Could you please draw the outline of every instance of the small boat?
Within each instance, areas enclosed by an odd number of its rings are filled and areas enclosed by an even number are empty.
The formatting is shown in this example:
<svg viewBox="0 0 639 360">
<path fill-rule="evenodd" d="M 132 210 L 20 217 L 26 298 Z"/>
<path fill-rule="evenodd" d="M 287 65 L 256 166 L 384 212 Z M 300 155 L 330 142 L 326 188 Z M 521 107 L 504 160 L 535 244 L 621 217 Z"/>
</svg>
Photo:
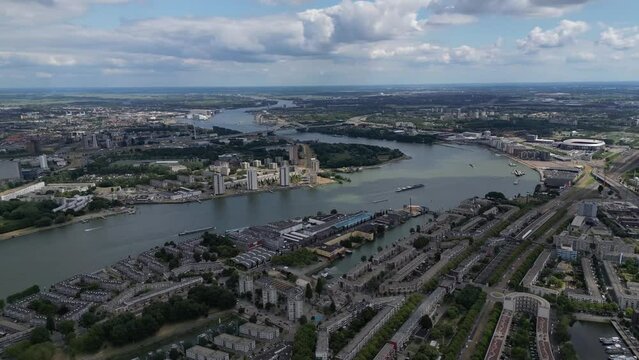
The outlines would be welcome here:
<svg viewBox="0 0 639 360">
<path fill-rule="evenodd" d="M 352 255 L 353 253 L 353 251 L 349 249 L 348 249 L 344 252 L 348 255 Z"/>
<path fill-rule="evenodd" d="M 518 185 L 519 184 L 519 180 L 517 179 L 515 179 L 513 183 L 514 185 Z"/>
<path fill-rule="evenodd" d="M 525 175 L 525 173 L 523 171 L 516 169 L 512 172 L 515 176 L 520 177 Z"/>
<path fill-rule="evenodd" d="M 376 200 L 372 202 L 374 204 L 379 203 L 386 202 L 389 200 L 387 199 L 383 199 L 379 200 Z"/>
<path fill-rule="evenodd" d="M 607 345 L 612 345 L 617 343 L 621 341 L 620 340 L 619 337 L 610 337 L 608 338 L 604 337 L 600 337 L 599 340 L 602 344 Z"/>
<path fill-rule="evenodd" d="M 474 164 L 470 163 L 469 166 L 473 168 L 474 168 Z"/>
<path fill-rule="evenodd" d="M 397 192 L 402 192 L 411 190 L 419 188 L 424 187 L 424 184 L 416 184 L 410 186 L 400 187 L 395 190 Z"/>
<path fill-rule="evenodd" d="M 509 162 L 509 164 L 507 164 L 511 167 L 515 167 L 518 165 L 512 162 Z"/>
</svg>

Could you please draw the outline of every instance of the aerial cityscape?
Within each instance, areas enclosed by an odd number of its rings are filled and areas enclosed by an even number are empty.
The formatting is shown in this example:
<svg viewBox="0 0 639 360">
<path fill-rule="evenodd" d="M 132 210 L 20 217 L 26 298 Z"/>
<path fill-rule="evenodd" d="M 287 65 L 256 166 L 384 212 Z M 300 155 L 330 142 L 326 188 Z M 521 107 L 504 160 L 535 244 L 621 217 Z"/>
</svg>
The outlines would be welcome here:
<svg viewBox="0 0 639 360">
<path fill-rule="evenodd" d="M 639 45 L 639 3 L 631 0 L 493 0 L 244 0 L 238 1 L 8 0 L 0 2 L 0 249 L 0 359 L 27 360 L 439 360 L 627 360 L 639 358 Z"/>
</svg>

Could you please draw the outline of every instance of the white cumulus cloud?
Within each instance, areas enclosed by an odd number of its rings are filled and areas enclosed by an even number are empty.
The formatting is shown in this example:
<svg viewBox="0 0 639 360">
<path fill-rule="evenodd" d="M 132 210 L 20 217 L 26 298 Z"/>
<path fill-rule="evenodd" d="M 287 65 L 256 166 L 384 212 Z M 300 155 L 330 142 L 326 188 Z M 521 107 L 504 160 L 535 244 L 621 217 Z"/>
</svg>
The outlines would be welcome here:
<svg viewBox="0 0 639 360">
<path fill-rule="evenodd" d="M 557 27 L 547 30 L 537 27 L 533 28 L 529 33 L 526 38 L 517 40 L 518 47 L 527 52 L 534 52 L 544 48 L 552 48 L 561 47 L 567 44 L 574 42 L 577 36 L 583 34 L 590 28 L 586 22 L 580 21 L 562 20 Z"/>
<path fill-rule="evenodd" d="M 446 13 L 457 13 L 474 15 L 481 14 L 504 14 L 520 16 L 539 16 L 543 17 L 552 16 L 552 17 L 561 16 L 568 12 L 576 9 L 593 0 L 440 0 L 432 6 L 436 11 Z"/>
<path fill-rule="evenodd" d="M 623 50 L 633 48 L 639 45 L 639 26 L 633 26 L 635 27 L 617 28 L 610 27 L 603 31 L 600 35 L 600 42 L 615 49 L 619 50 Z"/>
</svg>

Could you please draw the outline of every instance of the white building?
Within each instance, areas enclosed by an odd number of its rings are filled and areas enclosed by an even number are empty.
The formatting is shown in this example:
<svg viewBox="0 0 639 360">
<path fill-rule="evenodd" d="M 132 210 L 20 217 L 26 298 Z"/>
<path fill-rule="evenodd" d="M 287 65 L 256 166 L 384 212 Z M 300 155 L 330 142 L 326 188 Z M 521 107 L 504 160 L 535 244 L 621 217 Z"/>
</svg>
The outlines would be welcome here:
<svg viewBox="0 0 639 360">
<path fill-rule="evenodd" d="M 278 328 L 261 325 L 249 322 L 239 325 L 239 333 L 243 335 L 248 336 L 260 340 L 273 340 L 279 337 L 280 333 Z"/>
<path fill-rule="evenodd" d="M 247 274 L 243 274 L 245 275 L 240 275 L 238 283 L 238 290 L 239 294 L 244 294 L 248 292 L 252 293 L 254 290 L 254 285 L 252 276 Z"/>
<path fill-rule="evenodd" d="M 310 160 L 310 164 L 309 165 L 312 172 L 316 173 L 316 174 L 320 172 L 320 164 L 319 160 L 315 158 L 311 158 Z"/>
<path fill-rule="evenodd" d="M 290 321 L 294 321 L 300 318 L 304 315 L 304 292 L 301 288 L 297 287 L 290 290 L 287 295 L 287 306 L 288 318 Z"/>
<path fill-rule="evenodd" d="M 257 190 L 258 188 L 258 179 L 257 170 L 252 168 L 249 168 L 247 172 L 247 189 L 250 190 Z"/>
<path fill-rule="evenodd" d="M 223 333 L 215 337 L 213 341 L 215 345 L 239 352 L 248 353 L 255 349 L 255 340 L 243 338 Z"/>
<path fill-rule="evenodd" d="M 290 171 L 289 167 L 285 165 L 285 166 L 280 167 L 279 172 L 279 182 L 280 186 L 282 186 L 286 187 L 290 186 Z"/>
<path fill-rule="evenodd" d="M 4 192 L 0 193 L 0 200 L 5 201 L 16 199 L 22 196 L 32 193 L 45 187 L 45 182 L 38 182 L 11 189 Z"/>
<path fill-rule="evenodd" d="M 38 156 L 39 164 L 40 168 L 44 170 L 48 170 L 48 160 L 46 155 L 45 154 Z"/>
<path fill-rule="evenodd" d="M 210 349 L 202 346 L 197 345 L 187 349 L 186 354 L 187 359 L 192 360 L 229 360 L 229 354 L 222 351 Z"/>
<path fill-rule="evenodd" d="M 213 176 L 213 180 L 214 194 L 217 195 L 223 195 L 225 192 L 225 190 L 224 175 L 220 174 L 214 174 Z"/>
</svg>

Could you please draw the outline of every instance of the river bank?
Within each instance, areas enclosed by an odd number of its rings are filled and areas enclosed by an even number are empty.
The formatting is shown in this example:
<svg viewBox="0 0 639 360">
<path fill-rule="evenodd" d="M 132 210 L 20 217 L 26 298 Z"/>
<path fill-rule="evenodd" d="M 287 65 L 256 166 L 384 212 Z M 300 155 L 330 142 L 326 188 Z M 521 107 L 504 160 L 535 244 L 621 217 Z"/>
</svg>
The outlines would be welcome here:
<svg viewBox="0 0 639 360">
<path fill-rule="evenodd" d="M 533 190 L 538 181 L 536 174 L 529 173 L 521 178 L 519 185 L 513 185 L 511 169 L 506 158 L 498 157 L 484 148 L 465 145 L 454 148 L 437 145 L 410 144 L 388 141 L 339 137 L 307 133 L 289 135 L 297 141 L 318 140 L 325 142 L 340 142 L 359 143 L 396 148 L 411 158 L 347 175 L 351 181 L 338 186 L 326 186 L 304 187 L 279 191 L 254 193 L 183 204 L 136 205 L 136 215 L 99 218 L 25 235 L 19 238 L 0 242 L 0 263 L 4 264 L 0 276 L 0 298 L 34 284 L 44 287 L 78 273 L 91 272 L 125 258 L 166 242 L 179 240 L 178 232 L 188 229 L 195 229 L 214 226 L 221 232 L 228 230 L 336 209 L 343 213 L 364 210 L 373 212 L 399 208 L 409 203 L 423 205 L 434 211 L 446 210 L 456 206 L 461 200 L 475 196 L 482 196 L 491 191 L 499 191 L 510 197 Z M 413 184 L 425 184 L 422 188 L 396 194 L 396 188 Z M 359 261 L 352 255 L 336 272 L 340 273 Z M 358 249 L 371 254 L 375 253 L 377 245 L 367 244 Z M 475 168 L 468 167 L 469 162 L 475 164 Z"/>
<path fill-rule="evenodd" d="M 306 188 L 313 188 L 321 186 L 336 184 L 341 184 L 340 182 L 330 178 L 323 177 L 319 175 L 316 184 L 296 184 L 285 187 L 279 186 L 263 187 L 258 190 L 249 191 L 247 190 L 236 191 L 230 190 L 225 194 L 219 195 L 208 194 L 201 196 L 188 199 L 176 200 L 139 201 L 126 201 L 127 204 L 136 205 L 160 205 L 183 204 L 207 201 L 218 199 L 227 198 L 250 195 L 250 194 L 269 193 L 294 190 Z M 403 155 L 403 156 L 385 161 L 375 165 L 356 167 L 360 170 L 352 172 L 345 172 L 339 168 L 321 168 L 322 172 L 344 174 L 352 174 L 356 172 L 363 172 L 367 170 L 379 169 L 387 165 L 406 160 L 410 160 L 411 156 Z"/>
<path fill-rule="evenodd" d="M 59 228 L 78 223 L 85 222 L 95 219 L 102 219 L 104 218 L 118 215 L 131 214 L 135 213 L 135 210 L 128 207 L 118 207 L 118 209 L 108 209 L 75 217 L 72 219 L 63 223 L 50 225 L 45 227 L 34 227 L 34 226 L 0 234 L 0 241 L 12 239 L 23 236 Z"/>
</svg>

